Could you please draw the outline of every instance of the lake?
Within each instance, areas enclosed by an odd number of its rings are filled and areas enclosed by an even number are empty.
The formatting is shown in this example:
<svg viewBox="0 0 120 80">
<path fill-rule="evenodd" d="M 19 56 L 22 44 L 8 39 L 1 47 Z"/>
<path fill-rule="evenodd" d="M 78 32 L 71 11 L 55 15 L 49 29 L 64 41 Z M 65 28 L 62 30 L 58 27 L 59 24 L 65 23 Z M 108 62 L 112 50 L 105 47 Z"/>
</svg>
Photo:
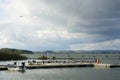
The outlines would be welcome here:
<svg viewBox="0 0 120 80">
<path fill-rule="evenodd" d="M 33 69 L 31 70 L 27 69 L 26 72 L 23 73 L 19 72 L 1 71 L 0 72 L 0 80 L 120 80 L 120 68 L 99 68 L 85 67 L 81 68 L 77 67 L 79 68 L 52 68 L 46 69 L 48 68 L 44 69 Z M 102 63 L 109 63 L 116 64 L 120 64 L 120 54 L 50 54 L 46 56 L 50 57 L 55 56 L 61 58 L 70 57 L 74 58 L 87 59 L 91 59 L 99 57 L 100 58 Z M 36 58 L 44 54 L 33 54 L 35 55 L 30 54 L 28 55 L 27 56 L 31 58 Z M 0 64 L 6 64 L 11 63 L 14 61 L 1 61 Z"/>
<path fill-rule="evenodd" d="M 27 70 L 27 71 L 23 73 L 17 72 L 1 71 L 0 72 L 0 80 L 120 80 L 120 68 L 53 68 L 51 69 L 39 69 Z"/>
</svg>

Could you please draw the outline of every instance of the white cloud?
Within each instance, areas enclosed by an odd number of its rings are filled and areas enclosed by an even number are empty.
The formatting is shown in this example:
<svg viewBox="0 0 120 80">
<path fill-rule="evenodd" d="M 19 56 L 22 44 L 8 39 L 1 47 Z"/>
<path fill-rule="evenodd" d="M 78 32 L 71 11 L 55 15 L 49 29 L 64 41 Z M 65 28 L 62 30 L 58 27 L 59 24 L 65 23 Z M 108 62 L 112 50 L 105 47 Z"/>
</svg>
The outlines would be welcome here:
<svg viewBox="0 0 120 80">
<path fill-rule="evenodd" d="M 55 38 L 59 37 L 65 39 L 71 39 L 81 37 L 81 39 L 84 35 L 85 34 L 75 33 L 68 33 L 67 31 L 53 30 L 41 30 L 43 31 L 40 30 L 36 32 L 35 36 L 37 36 L 39 38 L 47 39 L 51 38 Z"/>
<path fill-rule="evenodd" d="M 71 45 L 71 49 L 74 50 L 119 50 L 120 46 L 119 43 L 120 45 L 120 39 L 117 39 L 113 40 L 101 42 L 93 43 L 85 43 L 73 45 Z"/>
<path fill-rule="evenodd" d="M 1 36 L 0 39 L 0 43 L 1 47 L 4 45 L 10 47 L 15 47 L 29 49 L 35 50 L 44 49 L 109 49 L 119 49 L 114 45 L 119 46 L 116 44 L 120 41 L 117 42 L 116 40 L 120 38 L 119 34 L 120 34 L 119 29 L 120 31 L 119 25 L 120 25 L 119 21 L 120 19 L 119 10 L 120 12 L 119 5 L 120 1 L 114 0 L 115 1 L 109 0 L 102 0 L 98 1 L 94 0 L 88 1 L 90 0 L 68 0 L 70 1 L 62 0 L 58 1 L 54 0 L 6 0 L 0 3 L 0 32 Z M 111 47 L 109 41 L 115 41 L 114 43 L 111 43 Z M 98 46 L 96 45 L 102 45 L 100 46 L 96 47 Z M 104 48 L 100 47 L 103 46 Z M 106 46 L 103 45 L 105 44 Z"/>
</svg>

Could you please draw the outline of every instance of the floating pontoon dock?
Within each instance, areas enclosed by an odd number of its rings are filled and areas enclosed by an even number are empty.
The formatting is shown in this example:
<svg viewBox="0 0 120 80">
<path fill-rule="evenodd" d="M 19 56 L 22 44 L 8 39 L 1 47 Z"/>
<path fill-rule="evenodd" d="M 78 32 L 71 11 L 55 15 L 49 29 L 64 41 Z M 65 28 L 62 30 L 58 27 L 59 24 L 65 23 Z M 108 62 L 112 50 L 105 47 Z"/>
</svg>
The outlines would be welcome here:
<svg viewBox="0 0 120 80">
<path fill-rule="evenodd" d="M 32 65 L 26 65 L 26 69 L 35 69 L 48 68 L 65 68 L 78 67 L 104 67 L 109 68 L 107 67 L 111 68 L 116 67 L 120 67 L 120 64 L 106 64 L 98 63 L 100 64 L 94 63 L 71 63 L 73 64 L 69 63 L 60 64 L 50 63 L 48 64 L 44 63 L 46 64 Z M 7 65 L 0 65 L 0 70 L 7 70 Z"/>
</svg>

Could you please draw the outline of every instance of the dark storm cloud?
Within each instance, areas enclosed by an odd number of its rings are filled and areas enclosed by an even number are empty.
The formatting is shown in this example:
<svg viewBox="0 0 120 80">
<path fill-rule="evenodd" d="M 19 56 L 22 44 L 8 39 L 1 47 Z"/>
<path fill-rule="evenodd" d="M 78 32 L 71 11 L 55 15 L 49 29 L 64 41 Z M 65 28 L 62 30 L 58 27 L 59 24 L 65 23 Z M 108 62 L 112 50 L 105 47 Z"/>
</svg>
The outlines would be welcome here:
<svg viewBox="0 0 120 80">
<path fill-rule="evenodd" d="M 118 38 L 120 37 L 115 35 L 119 34 L 120 16 L 120 1 L 118 0 L 68 0 L 70 1 L 64 0 L 41 0 L 40 2 L 42 2 L 48 6 L 51 11 L 51 12 L 43 14 L 41 14 L 41 11 L 39 11 L 36 13 L 36 11 L 32 11 L 34 15 L 52 22 L 54 22 L 53 24 L 61 25 L 66 28 L 68 28 L 68 31 L 75 33 L 84 33 L 91 34 L 104 35 L 110 37 L 112 35 L 117 37 L 114 38 Z M 62 16 L 55 15 L 53 14 L 52 16 L 52 13 L 58 13 L 64 15 Z M 69 22 L 73 24 L 74 25 L 65 25 L 70 23 L 66 23 Z M 39 5 L 38 4 L 38 9 L 37 7 L 35 7 L 39 10 Z M 38 3 L 39 3 L 39 1 L 37 2 Z M 36 4 L 35 2 L 34 4 Z M 34 8 L 33 10 L 35 10 Z M 73 19 L 73 23 L 72 21 Z M 70 17 L 72 18 L 69 18 Z"/>
<path fill-rule="evenodd" d="M 73 15 L 79 17 L 86 18 L 86 19 L 101 18 L 116 18 L 114 17 L 118 18 L 118 16 L 120 17 L 119 13 L 120 9 L 119 10 L 120 4 L 119 6 L 120 2 L 119 0 L 69 0 L 69 2 L 66 0 L 58 0 L 60 1 L 52 0 L 44 0 L 42 1 L 48 3 L 48 5 L 53 6 L 58 9 L 55 10 L 61 10 L 63 14 L 64 13 L 67 13 L 69 15 Z"/>
<path fill-rule="evenodd" d="M 64 15 L 72 17 L 78 19 L 75 21 L 70 23 L 73 23 L 73 25 L 68 25 L 68 29 L 70 32 L 77 33 L 86 33 L 90 35 L 97 34 L 95 35 L 100 35 L 103 40 L 107 40 L 120 38 L 120 26 L 119 28 L 120 24 L 120 1 L 118 0 L 68 0 L 70 1 L 64 0 L 57 1 L 55 0 L 45 0 L 45 2 L 49 4 L 49 5 L 54 7 L 58 10 L 60 11 L 58 12 L 64 13 Z"/>
</svg>

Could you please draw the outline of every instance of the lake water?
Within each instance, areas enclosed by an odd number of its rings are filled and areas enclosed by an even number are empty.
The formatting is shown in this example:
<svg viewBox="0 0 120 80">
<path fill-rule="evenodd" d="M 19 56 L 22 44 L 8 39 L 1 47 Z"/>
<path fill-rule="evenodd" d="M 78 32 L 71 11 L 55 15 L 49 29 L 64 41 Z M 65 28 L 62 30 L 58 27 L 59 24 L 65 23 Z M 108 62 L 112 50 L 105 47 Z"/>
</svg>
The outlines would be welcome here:
<svg viewBox="0 0 120 80">
<path fill-rule="evenodd" d="M 17 72 L 1 71 L 0 72 L 0 80 L 120 80 L 120 68 L 53 68 L 55 69 L 51 68 L 53 69 L 40 69 L 28 70 L 24 73 Z"/>
<path fill-rule="evenodd" d="M 43 69 L 35 69 L 31 70 L 27 69 L 26 72 L 23 73 L 19 72 L 1 71 L 0 72 L 0 80 L 120 80 L 120 68 L 95 68 L 89 67 L 91 68 L 87 67 L 88 68 L 84 67 L 85 68 L 59 68 Z M 47 56 L 50 57 L 55 56 L 60 58 L 63 57 L 61 58 L 68 57 L 84 59 L 90 59 L 99 57 L 100 58 L 102 63 L 109 63 L 116 64 L 120 64 L 120 54 L 73 54 L 75 55 L 71 54 L 51 54 Z M 36 58 L 42 55 L 43 54 L 36 54 L 34 55 L 26 55 L 29 56 L 31 58 Z M 11 62 L 14 62 L 12 61 L 3 61 L 1 62 L 0 63 L 1 64 L 7 64 Z"/>
</svg>

